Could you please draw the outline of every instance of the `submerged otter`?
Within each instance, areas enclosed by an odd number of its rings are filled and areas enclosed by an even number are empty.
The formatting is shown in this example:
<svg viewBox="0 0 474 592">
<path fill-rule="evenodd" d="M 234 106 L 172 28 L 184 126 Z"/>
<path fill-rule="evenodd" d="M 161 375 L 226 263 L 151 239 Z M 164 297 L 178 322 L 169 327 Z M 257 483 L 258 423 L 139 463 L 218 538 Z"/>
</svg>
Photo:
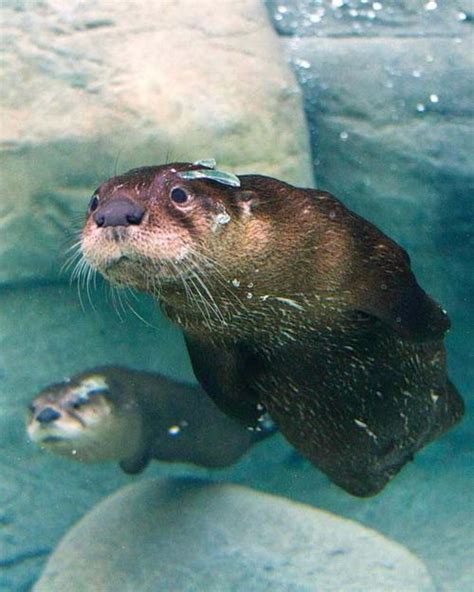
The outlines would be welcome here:
<svg viewBox="0 0 474 592">
<path fill-rule="evenodd" d="M 104 182 L 92 196 L 80 244 L 85 262 L 115 285 L 130 287 L 153 294 L 167 316 L 183 329 L 195 374 L 205 390 L 225 413 L 252 427 L 267 410 L 289 442 L 340 486 L 356 496 L 375 495 L 419 449 L 454 425 L 463 414 L 463 401 L 447 377 L 443 338 L 449 326 L 448 316 L 417 284 L 406 252 L 374 226 L 348 210 L 341 202 L 326 192 L 294 187 L 272 178 L 256 175 L 237 176 L 214 170 L 213 164 L 205 161 L 139 168 Z"/>
<path fill-rule="evenodd" d="M 235 462 L 255 443 L 272 434 L 274 430 L 270 421 L 266 421 L 258 431 L 251 432 L 222 413 L 199 387 L 178 383 L 155 373 L 136 371 L 114 366 L 105 366 L 79 374 L 67 381 L 49 386 L 33 399 L 29 407 L 27 429 L 30 439 L 38 445 L 55 453 L 88 463 L 96 462 L 119 461 L 122 469 L 128 473 L 139 473 L 152 458 L 164 461 L 190 463 L 206 467 L 225 467 Z"/>
</svg>

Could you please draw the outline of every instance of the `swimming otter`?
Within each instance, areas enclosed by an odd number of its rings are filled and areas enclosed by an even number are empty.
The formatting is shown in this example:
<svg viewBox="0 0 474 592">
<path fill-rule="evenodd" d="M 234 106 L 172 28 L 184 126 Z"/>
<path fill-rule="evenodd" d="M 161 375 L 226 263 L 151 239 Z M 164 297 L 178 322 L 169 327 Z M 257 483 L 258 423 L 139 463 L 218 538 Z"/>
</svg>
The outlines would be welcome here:
<svg viewBox="0 0 474 592">
<path fill-rule="evenodd" d="M 419 286 L 411 270 L 407 253 L 377 228 L 349 210 L 330 193 L 296 187 L 272 178 L 256 175 L 238 176 L 215 170 L 212 162 L 197 162 L 138 168 L 104 182 L 92 195 L 81 241 L 83 261 L 117 286 L 127 286 L 153 294 L 168 317 L 183 329 L 196 377 L 222 411 L 246 425 L 254 426 L 266 409 L 289 442 L 340 486 L 357 496 L 377 494 L 415 452 L 454 425 L 463 414 L 463 401 L 447 377 L 443 338 L 450 324 L 447 315 Z"/>
<path fill-rule="evenodd" d="M 119 461 L 122 469 L 128 473 L 139 473 L 153 457 L 162 461 L 190 463 L 206 467 L 225 467 L 235 462 L 256 442 L 272 434 L 275 430 L 269 420 L 262 424 L 259 431 L 251 432 L 221 412 L 199 387 L 178 383 L 158 374 L 112 366 L 105 366 L 79 374 L 67 381 L 49 386 L 33 399 L 29 407 L 27 429 L 30 439 L 41 447 L 58 454 L 88 463 L 97 462 Z"/>
</svg>

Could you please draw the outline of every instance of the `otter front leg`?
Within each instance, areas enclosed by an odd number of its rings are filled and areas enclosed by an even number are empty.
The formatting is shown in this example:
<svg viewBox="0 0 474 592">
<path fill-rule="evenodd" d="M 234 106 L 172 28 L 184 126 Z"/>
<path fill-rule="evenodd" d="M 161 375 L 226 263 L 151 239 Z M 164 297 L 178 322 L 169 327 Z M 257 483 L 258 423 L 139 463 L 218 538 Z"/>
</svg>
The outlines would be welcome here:
<svg viewBox="0 0 474 592">
<path fill-rule="evenodd" d="M 243 344 L 236 344 L 219 346 L 189 334 L 184 334 L 193 369 L 196 377 L 206 392 L 223 412 L 249 427 L 257 425 L 258 419 L 262 416 L 263 410 L 258 397 L 251 385 L 259 371 L 257 360 Z"/>
</svg>

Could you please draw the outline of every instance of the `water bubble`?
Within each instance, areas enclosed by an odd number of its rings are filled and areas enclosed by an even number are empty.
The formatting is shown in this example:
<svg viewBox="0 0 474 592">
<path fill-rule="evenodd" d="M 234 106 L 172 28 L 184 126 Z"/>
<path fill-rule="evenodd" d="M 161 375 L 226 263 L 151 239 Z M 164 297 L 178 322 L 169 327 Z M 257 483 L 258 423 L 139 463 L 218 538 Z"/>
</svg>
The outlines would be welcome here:
<svg viewBox="0 0 474 592">
<path fill-rule="evenodd" d="M 424 104 L 422 103 L 418 103 L 416 106 L 416 110 L 419 112 L 424 112 L 425 110 L 426 109 Z"/>
<path fill-rule="evenodd" d="M 235 287 L 239 287 L 240 285 L 240 281 L 238 279 L 234 278 L 232 281 L 232 285 Z"/>
<path fill-rule="evenodd" d="M 329 213 L 329 218 L 331 219 L 335 219 L 337 215 L 335 210 L 331 210 Z"/>
<path fill-rule="evenodd" d="M 340 8 L 345 5 L 345 0 L 332 0 L 331 3 L 332 8 Z"/>
<path fill-rule="evenodd" d="M 305 69 L 309 69 L 311 67 L 311 63 L 308 61 L 303 59 L 297 58 L 294 60 L 294 64 L 298 67 Z"/>
<path fill-rule="evenodd" d="M 412 75 L 412 76 L 416 78 L 420 78 L 421 76 L 421 71 L 419 70 L 413 70 Z"/>
<path fill-rule="evenodd" d="M 230 215 L 226 212 L 220 212 L 215 218 L 215 222 L 220 225 L 224 225 L 228 223 L 231 219 Z"/>
<path fill-rule="evenodd" d="M 246 297 L 246 298 L 250 300 L 251 299 L 253 298 L 253 294 L 251 292 L 247 292 Z"/>
<path fill-rule="evenodd" d="M 249 282 L 251 283 L 248 283 L 247 287 L 249 288 L 253 288 L 254 285 L 253 282 Z"/>
<path fill-rule="evenodd" d="M 284 14 L 288 12 L 288 8 L 286 6 L 282 5 L 281 5 L 277 7 L 277 11 L 281 14 Z"/>
<path fill-rule="evenodd" d="M 438 95 L 434 94 L 431 94 L 430 97 L 430 101 L 433 103 L 437 103 L 439 102 L 439 98 Z"/>
<path fill-rule="evenodd" d="M 465 21 L 467 18 L 467 14 L 463 12 L 458 12 L 457 15 L 457 20 L 461 21 Z"/>
<path fill-rule="evenodd" d="M 438 6 L 436 1 L 432 0 L 431 0 L 424 5 L 425 10 L 430 11 L 436 10 Z"/>
<path fill-rule="evenodd" d="M 383 6 L 380 2 L 375 2 L 372 4 L 372 8 L 377 11 L 382 10 Z"/>
<path fill-rule="evenodd" d="M 348 139 L 349 135 L 346 131 L 344 131 L 340 133 L 339 136 L 342 141 L 346 141 Z"/>
<path fill-rule="evenodd" d="M 173 425 L 168 428 L 168 434 L 172 436 L 178 435 L 180 433 L 181 429 L 178 425 Z"/>
<path fill-rule="evenodd" d="M 77 455 L 77 450 L 75 449 L 73 449 L 72 452 L 73 455 Z"/>
</svg>

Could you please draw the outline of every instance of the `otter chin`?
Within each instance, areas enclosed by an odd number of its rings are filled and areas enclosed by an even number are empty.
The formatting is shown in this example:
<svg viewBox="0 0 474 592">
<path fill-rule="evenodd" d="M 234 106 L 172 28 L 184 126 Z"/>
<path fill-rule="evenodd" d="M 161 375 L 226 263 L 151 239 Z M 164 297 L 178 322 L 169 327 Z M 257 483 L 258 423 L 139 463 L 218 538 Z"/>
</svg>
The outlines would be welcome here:
<svg viewBox="0 0 474 592">
<path fill-rule="evenodd" d="M 348 210 L 341 202 L 327 192 L 295 187 L 273 178 L 259 175 L 236 176 L 216 169 L 213 163 L 201 161 L 139 168 L 106 181 L 92 195 L 81 239 L 83 261 L 117 286 L 125 286 L 154 295 L 166 316 L 182 328 L 196 377 L 219 408 L 245 426 L 256 427 L 267 410 L 289 442 L 340 486 L 353 495 L 366 496 L 379 492 L 420 448 L 438 437 L 458 421 L 463 413 L 463 402 L 447 375 L 443 338 L 450 326 L 446 312 L 420 287 L 410 267 L 408 254 L 375 226 Z"/>
</svg>

